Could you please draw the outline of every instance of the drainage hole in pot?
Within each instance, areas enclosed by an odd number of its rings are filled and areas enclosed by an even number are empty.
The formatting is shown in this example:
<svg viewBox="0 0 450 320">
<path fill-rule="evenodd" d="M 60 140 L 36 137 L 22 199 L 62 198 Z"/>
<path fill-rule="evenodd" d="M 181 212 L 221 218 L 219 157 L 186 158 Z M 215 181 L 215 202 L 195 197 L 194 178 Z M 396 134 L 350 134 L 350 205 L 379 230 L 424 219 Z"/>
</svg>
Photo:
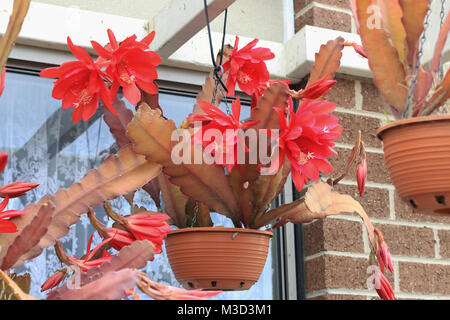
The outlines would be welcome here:
<svg viewBox="0 0 450 320">
<path fill-rule="evenodd" d="M 194 288 L 194 286 L 192 282 L 188 282 L 188 286 L 191 288 Z"/>
<path fill-rule="evenodd" d="M 413 201 L 415 200 L 410 199 L 409 201 L 412 206 L 417 209 L 417 204 Z"/>
<path fill-rule="evenodd" d="M 445 196 L 441 195 L 437 196 L 435 196 L 435 200 L 436 198 L 437 203 L 444 205 L 445 205 Z"/>
<path fill-rule="evenodd" d="M 216 281 L 212 281 L 211 283 L 212 287 L 216 287 L 217 283 Z"/>
<path fill-rule="evenodd" d="M 241 283 L 240 281 L 240 287 L 244 287 L 245 283 L 243 280 Z"/>
</svg>

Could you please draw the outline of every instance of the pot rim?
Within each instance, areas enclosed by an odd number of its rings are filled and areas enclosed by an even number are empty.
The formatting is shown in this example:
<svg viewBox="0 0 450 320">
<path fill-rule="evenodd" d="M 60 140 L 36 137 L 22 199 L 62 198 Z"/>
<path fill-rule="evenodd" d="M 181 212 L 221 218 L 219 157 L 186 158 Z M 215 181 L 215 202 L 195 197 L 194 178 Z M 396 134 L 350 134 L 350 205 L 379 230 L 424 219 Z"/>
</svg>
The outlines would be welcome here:
<svg viewBox="0 0 450 320">
<path fill-rule="evenodd" d="M 237 232 L 244 233 L 250 233 L 270 236 L 272 239 L 273 235 L 273 232 L 265 230 L 251 229 L 241 228 L 219 227 L 191 227 L 193 228 L 188 228 L 178 229 L 172 230 L 167 233 L 167 237 L 177 234 L 191 232 L 222 232 L 233 233 Z"/>
<path fill-rule="evenodd" d="M 377 130 L 376 134 L 378 138 L 382 141 L 382 137 L 384 133 L 388 130 L 392 129 L 399 126 L 410 125 L 418 123 L 420 123 L 432 121 L 441 121 L 450 120 L 450 115 L 448 114 L 444 114 L 446 115 L 434 115 L 415 117 L 404 119 L 394 121 L 388 124 L 383 126 Z"/>
</svg>

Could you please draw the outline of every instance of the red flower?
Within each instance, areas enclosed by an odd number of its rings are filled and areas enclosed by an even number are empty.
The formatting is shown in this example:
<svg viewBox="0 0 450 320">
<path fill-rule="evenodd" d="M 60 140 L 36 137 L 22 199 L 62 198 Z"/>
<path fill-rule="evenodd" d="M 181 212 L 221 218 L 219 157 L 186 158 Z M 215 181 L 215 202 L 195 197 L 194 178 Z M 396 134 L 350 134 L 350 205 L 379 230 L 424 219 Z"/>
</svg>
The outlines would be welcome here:
<svg viewBox="0 0 450 320">
<path fill-rule="evenodd" d="M 108 202 L 105 208 L 108 215 L 115 220 L 116 223 L 119 224 L 117 228 L 105 228 L 95 216 L 92 209 L 89 210 L 88 215 L 92 224 L 103 238 L 108 239 L 108 243 L 115 249 L 119 251 L 125 246 L 132 244 L 135 240 L 148 240 L 155 245 L 155 254 L 161 253 L 163 240 L 166 236 L 167 232 L 171 229 L 165 220 L 169 219 L 169 216 L 161 213 L 154 213 L 148 212 L 140 213 L 124 217 L 112 210 Z"/>
<path fill-rule="evenodd" d="M 392 288 L 387 279 L 384 275 L 383 273 L 378 273 L 380 279 L 378 280 L 379 284 L 376 289 L 377 292 L 381 299 L 386 300 L 395 300 L 395 296 Z"/>
<path fill-rule="evenodd" d="M 171 229 L 170 225 L 165 221 L 171 218 L 167 214 L 157 213 L 144 212 L 131 215 L 125 218 L 126 223 L 125 227 L 130 231 L 137 240 L 148 240 L 152 242 L 155 246 L 155 254 L 161 253 L 163 241 L 167 234 Z"/>
<path fill-rule="evenodd" d="M 365 185 L 367 178 L 367 162 L 365 154 L 364 155 L 364 156 L 360 158 L 359 162 L 357 166 L 357 183 L 360 196 L 362 196 L 364 192 Z"/>
<path fill-rule="evenodd" d="M 380 231 L 379 230 L 375 228 L 375 233 L 377 234 L 378 238 L 378 246 L 377 250 L 376 255 L 380 268 L 381 272 L 383 273 L 385 272 L 385 268 L 389 270 L 390 272 L 394 272 L 392 260 L 388 247 L 382 236 Z"/>
<path fill-rule="evenodd" d="M 98 232 L 103 239 L 109 239 L 109 245 L 115 249 L 119 251 L 125 246 L 128 246 L 136 240 L 133 235 L 129 232 L 125 230 L 114 228 L 106 228 L 96 217 L 91 207 L 87 213 L 91 223 Z"/>
<path fill-rule="evenodd" d="M 108 35 L 110 42 L 105 48 L 93 40 L 91 43 L 94 49 L 101 58 L 109 60 L 107 64 L 106 73 L 114 80 L 112 88 L 114 97 L 120 85 L 122 86 L 125 98 L 132 104 L 137 105 L 141 99 L 141 93 L 139 88 L 148 93 L 156 95 L 157 91 L 156 85 L 152 82 L 158 77 L 157 72 L 155 67 L 161 63 L 161 59 L 159 55 L 152 51 L 147 50 L 155 35 L 154 30 L 141 41 L 136 41 L 136 36 L 134 35 L 127 38 L 123 41 L 119 45 L 112 31 L 108 28 Z"/>
<path fill-rule="evenodd" d="M 134 237 L 130 232 L 123 230 L 115 228 L 106 228 L 105 231 L 107 233 L 99 233 L 105 238 L 109 238 L 109 244 L 115 249 L 119 251 L 124 247 L 127 246 L 131 245 L 136 239 Z"/>
<path fill-rule="evenodd" d="M 360 45 L 359 45 L 354 42 L 344 42 L 344 46 L 352 46 L 356 52 L 362 56 L 362 57 L 367 58 L 368 58 L 367 54 L 365 53 L 364 48 Z"/>
<path fill-rule="evenodd" d="M 25 195 L 25 193 L 32 189 L 33 189 L 40 185 L 36 183 L 29 183 L 22 181 L 18 181 L 6 185 L 1 187 L 0 188 L 0 197 L 5 198 L 5 197 L 14 198 L 19 197 Z"/>
<path fill-rule="evenodd" d="M 6 68 L 3 68 L 3 69 L 0 76 L 0 96 L 2 95 L 5 85 L 5 78 L 6 72 Z"/>
<path fill-rule="evenodd" d="M 0 174 L 4 170 L 8 162 L 8 154 L 6 153 L 1 152 L 0 155 Z"/>
<path fill-rule="evenodd" d="M 109 260 L 115 256 L 110 254 L 104 249 L 102 256 L 103 257 L 92 260 L 95 255 L 105 244 L 110 242 L 110 238 L 104 240 L 95 248 L 91 252 L 90 248 L 92 243 L 93 235 L 92 233 L 88 242 L 86 253 L 84 259 L 79 259 L 75 256 L 69 258 L 72 263 L 76 265 L 80 268 L 81 272 L 86 272 L 93 267 L 98 266 Z"/>
<path fill-rule="evenodd" d="M 0 187 L 0 198 L 14 198 L 19 197 L 23 195 L 30 190 L 36 188 L 40 184 L 33 183 L 29 183 L 22 181 L 17 181 L 4 186 Z M 0 153 L 0 174 L 4 170 L 8 162 L 8 153 Z"/>
<path fill-rule="evenodd" d="M 260 121 L 250 121 L 242 123 L 239 121 L 241 109 L 240 99 L 238 97 L 232 104 L 232 115 L 226 114 L 217 107 L 205 101 L 197 102 L 205 113 L 193 115 L 185 119 L 188 121 L 203 121 L 207 123 L 200 128 L 193 136 L 194 143 L 200 141 L 206 148 L 213 144 L 211 150 L 211 154 L 215 155 L 217 163 L 226 166 L 230 173 L 237 160 L 238 142 L 243 151 L 247 152 L 248 148 L 246 147 L 242 131 L 255 125 Z M 205 138 L 204 134 L 214 129 L 219 131 L 223 141 L 216 141 L 216 136 L 212 135 Z M 233 162 L 229 163 L 230 157 L 226 158 L 228 154 L 233 154 Z"/>
<path fill-rule="evenodd" d="M 104 80 L 107 76 L 102 72 L 86 51 L 82 48 L 74 45 L 68 36 L 67 41 L 70 49 L 78 61 L 65 62 L 59 67 L 45 69 L 40 74 L 41 77 L 52 78 L 58 78 L 54 83 L 52 97 L 58 100 L 62 100 L 62 105 L 63 109 L 74 108 L 72 116 L 72 120 L 76 123 L 82 118 L 86 122 L 98 109 L 100 97 L 108 109 L 116 115 L 117 114 L 112 105 L 113 100 Z"/>
<path fill-rule="evenodd" d="M 267 48 L 254 48 L 259 39 L 255 39 L 238 51 L 239 37 L 236 36 L 235 44 L 227 62 L 223 66 L 224 73 L 230 70 L 227 81 L 228 96 L 234 96 L 236 83 L 238 84 L 240 89 L 251 96 L 257 91 L 261 83 L 266 83 L 269 79 L 269 73 L 266 65 L 264 61 L 272 59 L 276 56 Z"/>
<path fill-rule="evenodd" d="M 328 80 L 328 79 L 327 75 L 325 77 L 309 85 L 304 89 L 300 90 L 297 92 L 292 92 L 294 97 L 294 98 L 301 99 L 308 99 L 313 100 L 317 99 L 321 97 L 330 91 L 332 87 L 336 82 L 335 80 Z"/>
<path fill-rule="evenodd" d="M 19 216 L 25 213 L 25 211 L 14 210 L 10 210 L 2 212 L 6 207 L 8 203 L 10 198 L 18 197 L 24 195 L 28 191 L 38 186 L 38 184 L 32 183 L 26 183 L 22 181 L 19 181 L 0 187 L 0 197 L 5 198 L 0 204 L 0 233 L 14 233 L 18 231 L 18 230 L 15 224 L 7 219 L 12 217 Z M 2 152 L 0 155 L 0 174 L 4 170 L 8 162 L 8 154 Z"/>
<path fill-rule="evenodd" d="M 25 213 L 25 211 L 13 210 L 3 211 L 6 207 L 9 201 L 9 197 L 6 197 L 0 204 L 0 233 L 14 233 L 18 231 L 17 226 L 12 222 L 8 220 L 6 220 L 12 217 L 19 216 Z"/>
<path fill-rule="evenodd" d="M 333 172 L 333 167 L 326 159 L 335 154 L 334 147 L 334 142 L 340 135 L 343 129 L 338 123 L 339 119 L 328 114 L 334 111 L 336 105 L 327 101 L 318 101 L 312 102 L 305 100 L 298 108 L 297 112 L 294 114 L 291 108 L 288 109 L 289 122 L 286 118 L 285 114 L 278 108 L 274 108 L 278 113 L 280 121 L 280 133 L 278 138 L 279 148 L 278 153 L 272 163 L 269 171 L 274 174 L 280 169 L 286 155 L 292 166 L 292 177 L 296 188 L 300 191 L 303 187 L 304 183 L 308 183 L 309 179 L 316 181 L 320 178 L 320 172 L 328 174 Z"/>
<path fill-rule="evenodd" d="M 41 287 L 41 292 L 49 290 L 54 288 L 58 286 L 66 277 L 68 273 L 68 269 L 63 269 L 58 271 L 45 281 L 43 285 Z"/>
</svg>

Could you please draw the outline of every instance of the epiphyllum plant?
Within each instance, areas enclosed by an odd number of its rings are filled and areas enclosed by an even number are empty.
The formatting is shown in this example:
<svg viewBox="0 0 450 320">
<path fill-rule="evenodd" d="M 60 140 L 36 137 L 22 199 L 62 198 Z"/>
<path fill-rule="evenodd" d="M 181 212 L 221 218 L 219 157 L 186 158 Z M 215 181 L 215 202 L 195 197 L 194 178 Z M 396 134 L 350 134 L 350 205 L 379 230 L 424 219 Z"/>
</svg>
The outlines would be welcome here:
<svg viewBox="0 0 450 320">
<path fill-rule="evenodd" d="M 445 103 L 450 96 L 450 75 L 448 72 L 440 82 L 439 77 L 441 58 L 450 28 L 450 15 L 444 20 L 433 54 L 431 64 L 428 68 L 422 64 L 420 50 L 421 35 L 424 31 L 424 23 L 430 4 L 430 0 L 411 1 L 405 0 L 383 1 L 373 0 L 351 1 L 352 8 L 362 42 L 362 47 L 352 44 L 358 52 L 368 58 L 369 65 L 374 74 L 374 81 L 389 106 L 390 110 L 397 119 L 408 117 L 413 117 L 430 115 Z M 377 15 L 373 17 L 373 7 L 377 9 Z"/>
<path fill-rule="evenodd" d="M 450 140 L 448 133 L 449 118 L 448 114 L 434 114 L 436 112 L 448 113 L 447 101 L 450 96 L 450 72 L 443 74 L 441 70 L 442 55 L 450 29 L 450 13 L 445 18 L 445 9 L 443 3 L 441 10 L 441 28 L 428 66 L 423 59 L 423 51 L 429 32 L 425 26 L 430 26 L 431 0 L 410 1 L 406 0 L 350 0 L 353 13 L 362 42 L 362 47 L 349 43 L 365 56 L 374 75 L 374 82 L 384 98 L 389 110 L 397 120 L 379 129 L 377 133 L 378 137 L 383 140 L 387 166 L 400 197 L 418 212 L 430 212 L 447 215 L 450 211 L 447 199 L 450 198 L 450 174 L 446 162 L 450 154 L 447 147 Z M 427 163 L 423 166 L 417 164 Z"/>
<path fill-rule="evenodd" d="M 346 174 L 358 158 L 358 183 L 362 194 L 367 170 L 363 142 L 358 138 L 344 173 L 336 179 L 330 179 L 325 183 L 319 180 L 319 173 L 330 173 L 334 170 L 327 160 L 333 153 L 334 141 L 339 137 L 342 129 L 338 124 L 338 119 L 329 114 L 334 111 L 335 105 L 321 98 L 335 82 L 332 78 L 339 67 L 344 41 L 340 38 L 323 45 L 316 58 L 316 64 L 311 71 L 310 81 L 304 90 L 292 91 L 284 81 L 270 81 L 267 76 L 262 78 L 262 83 L 246 81 L 242 90 L 252 96 L 251 118 L 242 124 L 239 120 L 239 100 L 233 103 L 231 115 L 226 114 L 217 107 L 221 99 L 215 99 L 213 72 L 207 79 L 197 99 L 193 114 L 183 122 L 182 128 L 193 130 L 195 120 L 203 121 L 202 135 L 206 128 L 214 128 L 221 132 L 231 129 L 235 131 L 230 139 L 225 136 L 224 141 L 205 139 L 196 144 L 198 132 L 192 134 L 192 149 L 182 156 L 192 160 L 196 151 L 204 149 L 206 153 L 235 152 L 244 139 L 238 137 L 239 131 L 279 129 L 279 152 L 272 163 L 272 175 L 260 174 L 264 166 L 261 162 L 254 163 L 196 164 L 187 163 L 175 164 L 171 156 L 177 141 L 171 141 L 172 134 L 177 128 L 173 122 L 164 118 L 159 109 L 142 103 L 127 128 L 127 136 L 133 143 L 135 152 L 146 156 L 146 160 L 159 163 L 164 170 L 158 179 L 165 205 L 165 211 L 179 228 L 212 226 L 209 210 L 225 215 L 239 228 L 259 229 L 266 226 L 274 228 L 289 222 L 298 223 L 307 222 L 342 212 L 356 212 L 362 216 L 367 228 L 373 249 L 376 254 L 385 244 L 373 227 L 360 204 L 349 196 L 337 194 L 332 189 Z M 228 92 L 233 92 L 235 84 L 244 79 L 258 79 L 268 74 L 266 65 L 260 61 L 261 56 L 270 57 L 269 49 L 255 48 L 256 40 L 244 47 L 246 60 L 242 63 L 239 50 L 234 48 L 231 54 L 225 55 L 225 65 L 231 66 L 223 77 L 238 75 L 230 81 L 226 80 Z M 309 185 L 305 196 L 300 199 L 268 211 L 270 204 L 280 192 L 291 171 L 298 191 L 312 179 L 318 182 Z M 380 292 L 383 298 L 393 298 L 392 289 L 382 276 Z M 295 113 L 292 109 L 292 98 L 300 98 L 300 106 Z M 245 144 L 244 149 L 248 155 L 255 151 Z M 233 52 L 240 63 L 233 63 Z M 255 66 L 249 67 L 245 65 L 253 62 Z"/>
<path fill-rule="evenodd" d="M 183 123 L 183 127 L 193 132 L 191 119 L 196 119 L 220 129 L 224 127 L 245 130 L 280 130 L 281 152 L 276 155 L 273 175 L 264 175 L 261 170 L 268 169 L 263 162 L 238 164 L 228 168 L 219 164 L 174 164 L 171 155 L 178 141 L 171 141 L 172 133 L 177 129 L 174 123 L 163 116 L 152 81 L 156 78 L 154 67 L 160 61 L 156 55 L 146 50 L 153 34 L 138 42 L 134 36 L 120 42 L 108 31 L 110 43 L 103 46 L 94 42 L 93 47 L 101 56 L 96 60 L 91 59 L 83 49 L 67 42 L 78 60 L 43 72 L 43 76 L 56 76 L 54 95 L 63 101 L 63 108 L 74 107 L 73 121 L 87 120 L 102 98 L 105 105 L 104 118 L 116 140 L 119 151 L 105 160 L 98 168 L 88 171 L 82 179 L 68 188 L 45 196 L 36 203 L 26 207 L 26 214 L 12 218 L 18 229 L 18 233 L 1 235 L 0 275 L 17 298 L 30 299 L 5 272 L 39 255 L 44 248 L 55 245 L 59 258 L 68 268 L 59 271 L 44 284 L 42 289 L 52 289 L 47 299 L 118 299 L 134 293 L 129 290 L 137 285 L 141 291 L 155 298 L 198 298 L 214 295 L 219 292 L 187 291 L 156 284 L 136 270 L 144 267 L 158 250 L 167 231 L 166 218 L 179 228 L 211 226 L 210 210 L 228 216 L 237 228 L 245 229 L 276 228 L 289 222 L 301 223 L 343 212 L 356 212 L 362 217 L 367 229 L 374 256 L 378 258 L 380 265 L 392 271 L 389 252 L 380 232 L 373 227 L 360 204 L 350 196 L 337 193 L 332 189 L 348 172 L 355 161 L 359 159 L 358 181 L 362 192 L 366 166 L 363 144 L 359 135 L 343 174 L 335 179 L 331 177 L 325 182 L 320 181 L 319 173 L 331 173 L 332 169 L 327 159 L 333 152 L 334 142 L 342 130 L 336 118 L 330 115 L 335 106 L 321 98 L 334 84 L 333 75 L 338 70 L 344 42 L 341 38 L 330 41 L 320 49 L 306 89 L 298 91 L 290 90 L 285 82 L 269 80 L 265 60 L 273 57 L 269 49 L 255 47 L 256 41 L 245 47 L 245 54 L 237 48 L 225 55 L 225 64 L 229 61 L 230 68 L 222 76 L 232 92 L 236 83 L 253 98 L 250 122 L 242 125 L 239 120 L 239 102 L 234 103 L 232 115 L 221 113 L 216 109 L 222 97 L 214 92 L 214 79 L 211 72 L 198 96 L 192 117 Z M 68 257 L 63 251 L 58 241 L 86 213 L 104 241 L 92 251 L 89 245 L 85 257 Z M 298 189 L 307 188 L 304 197 L 269 211 L 268 207 L 281 191 L 291 171 Z M 137 208 L 133 202 L 134 192 L 141 188 L 148 192 L 160 208 L 160 194 L 164 202 L 164 213 L 150 212 L 144 208 Z M 133 205 L 130 214 L 114 212 L 105 202 L 123 196 Z M 108 215 L 115 223 L 109 228 L 99 222 L 91 208 L 104 204 Z M 383 299 L 394 299 L 392 288 L 381 273 L 377 290 Z M 79 288 L 74 290 L 70 283 L 59 285 L 71 268 L 79 268 Z M 127 99 L 137 104 L 135 114 L 115 97 L 118 86 L 122 86 Z M 208 145 L 189 140 L 192 148 L 185 156 L 192 157 L 195 151 L 203 151 Z M 239 140 L 231 140 L 229 148 L 222 148 L 227 152 L 234 152 Z M 301 99 L 299 108 L 294 112 L 291 98 Z M 271 150 L 272 137 L 262 136 L 257 139 L 267 139 Z M 255 152 L 245 141 L 248 156 Z M 120 251 L 114 255 L 108 251 L 111 247 Z M 234 76 L 229 82 L 225 78 Z"/>
</svg>

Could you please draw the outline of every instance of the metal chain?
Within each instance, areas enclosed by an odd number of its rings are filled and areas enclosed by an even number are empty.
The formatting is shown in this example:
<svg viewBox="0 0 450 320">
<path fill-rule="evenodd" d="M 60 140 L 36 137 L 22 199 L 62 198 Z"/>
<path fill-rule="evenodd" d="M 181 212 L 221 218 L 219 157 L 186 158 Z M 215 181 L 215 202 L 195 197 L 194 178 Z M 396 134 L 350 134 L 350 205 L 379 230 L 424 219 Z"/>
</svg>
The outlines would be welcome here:
<svg viewBox="0 0 450 320">
<path fill-rule="evenodd" d="M 430 0 L 429 7 L 424 23 L 424 29 L 419 42 L 419 51 L 417 61 L 415 68 L 414 78 L 410 88 L 406 103 L 405 109 L 402 115 L 402 118 L 406 118 L 411 115 L 412 109 L 410 112 L 412 100 L 414 93 L 414 91 L 418 81 L 418 76 L 421 65 L 421 59 L 423 55 L 423 51 L 426 40 L 426 33 L 428 29 L 430 24 L 429 22 L 431 14 L 431 9 L 433 1 L 434 0 Z"/>
<path fill-rule="evenodd" d="M 220 59 L 219 64 L 216 63 L 216 59 L 214 56 L 214 51 L 212 41 L 210 23 L 209 15 L 208 11 L 207 0 L 204 0 L 204 8 L 209 41 L 211 58 L 212 59 L 212 63 L 214 67 L 213 74 L 215 81 L 215 88 L 213 94 L 212 104 L 215 105 L 217 92 L 219 85 L 228 93 L 226 86 L 222 80 L 223 74 L 222 61 L 223 63 L 224 46 L 226 33 L 227 15 L 228 9 L 225 9 L 224 16 L 224 22 L 222 40 L 221 48 L 220 53 Z M 220 71 L 220 76 L 218 75 Z"/>
<path fill-rule="evenodd" d="M 194 214 L 191 224 L 191 229 L 194 226 L 197 220 L 198 210 L 198 202 L 195 202 L 194 210 Z"/>
</svg>

